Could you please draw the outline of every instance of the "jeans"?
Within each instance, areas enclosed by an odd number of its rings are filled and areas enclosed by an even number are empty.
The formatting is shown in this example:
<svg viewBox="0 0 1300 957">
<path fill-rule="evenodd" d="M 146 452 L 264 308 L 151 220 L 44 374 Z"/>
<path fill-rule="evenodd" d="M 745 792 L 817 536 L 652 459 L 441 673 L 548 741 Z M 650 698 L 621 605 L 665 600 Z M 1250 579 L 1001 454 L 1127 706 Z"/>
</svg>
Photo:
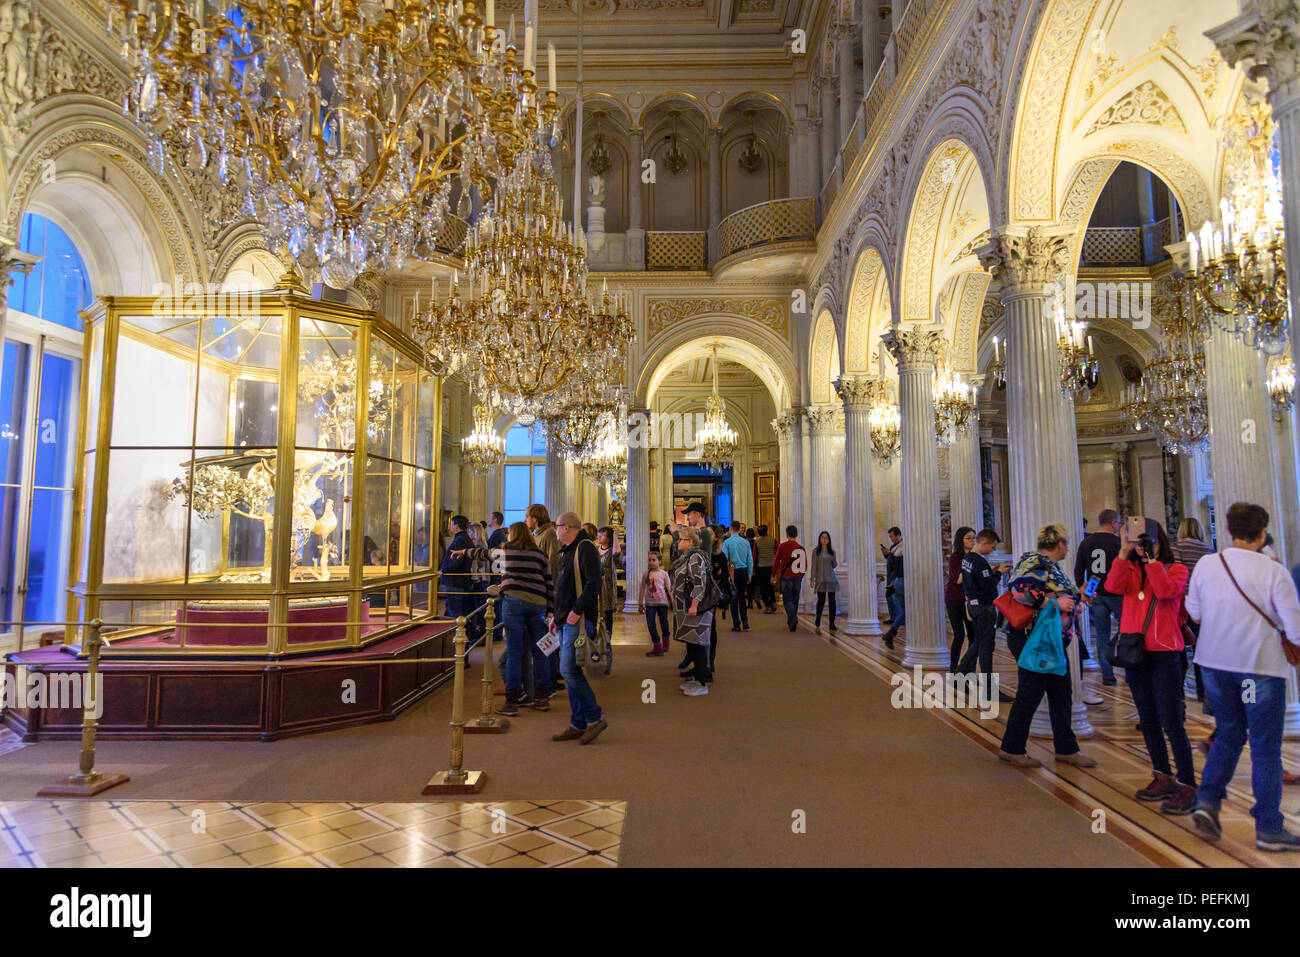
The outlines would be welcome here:
<svg viewBox="0 0 1300 957">
<path fill-rule="evenodd" d="M 967 627 L 965 617 L 966 606 L 964 600 L 961 602 L 945 604 L 948 619 L 953 631 L 953 640 L 950 649 L 950 671 L 956 672 L 961 658 L 961 649 L 963 642 L 967 637 Z M 969 637 L 969 647 L 974 648 L 974 637 L 972 633 Z"/>
<path fill-rule="evenodd" d="M 786 613 L 788 625 L 793 629 L 797 624 L 797 616 L 798 606 L 803 580 L 802 574 L 797 576 L 783 576 L 779 579 L 783 605 Z"/>
<path fill-rule="evenodd" d="M 733 630 L 740 630 L 741 626 L 748 627 L 747 603 L 746 599 L 749 583 L 749 569 L 734 568 L 734 579 L 733 598 L 731 603 Z"/>
<path fill-rule="evenodd" d="M 1226 794 L 1226 787 L 1231 780 L 1243 747 L 1249 738 L 1251 749 L 1252 789 L 1256 802 L 1251 812 L 1255 819 L 1257 836 L 1275 836 L 1284 830 L 1280 804 L 1282 785 L 1281 749 L 1285 703 L 1285 680 L 1280 677 L 1228 672 L 1206 667 L 1202 669 L 1208 699 L 1215 713 L 1216 728 L 1198 792 L 1198 802 L 1217 810 Z"/>
<path fill-rule="evenodd" d="M 891 621 L 891 629 L 895 631 L 905 625 L 905 596 L 903 591 L 896 589 L 887 595 L 887 605 L 890 611 Z"/>
<path fill-rule="evenodd" d="M 1080 750 L 1071 725 L 1072 690 L 1069 672 L 1064 675 L 1046 674 L 1019 668 L 1017 694 L 1008 717 L 1001 750 L 1012 755 L 1024 755 L 1032 718 L 1045 692 L 1047 694 L 1056 755 L 1076 754 Z"/>
<path fill-rule="evenodd" d="M 775 593 L 771 579 L 772 566 L 757 567 L 755 571 L 755 581 L 759 598 L 766 610 L 771 611 L 775 609 Z"/>
<path fill-rule="evenodd" d="M 694 674 L 694 680 L 706 684 L 712 681 L 712 669 L 710 663 L 710 655 L 713 647 L 706 647 L 702 645 L 687 643 L 687 657 Z M 713 623 L 716 628 L 716 615 Z"/>
<path fill-rule="evenodd" d="M 671 633 L 669 629 L 668 606 L 664 605 L 646 605 L 644 611 L 646 622 L 654 644 L 660 644 L 659 631 L 663 632 L 663 645 L 667 645 L 671 638 Z M 658 629 L 656 625 L 656 618 L 658 623 Z"/>
<path fill-rule="evenodd" d="M 506 646 L 506 661 L 504 679 L 507 693 L 517 695 L 522 687 L 532 699 L 538 685 L 549 691 L 550 679 L 549 660 L 536 643 L 544 637 L 547 631 L 543 606 L 506 595 L 502 601 Z M 523 662 L 526 650 L 532 663 L 531 674 L 524 674 Z"/>
<path fill-rule="evenodd" d="M 837 596 L 837 592 L 826 592 L 820 591 L 817 593 L 816 612 L 816 623 L 819 628 L 820 625 L 823 609 L 829 599 L 829 626 L 834 629 L 837 610 L 836 600 Z"/>
<path fill-rule="evenodd" d="M 571 709 L 570 725 L 579 731 L 602 720 L 602 712 L 597 702 L 593 691 L 576 659 L 574 643 L 579 634 L 578 625 L 564 622 L 562 627 L 560 651 L 560 670 L 565 682 Z"/>
<path fill-rule="evenodd" d="M 1177 778 L 1183 784 L 1196 786 L 1191 745 L 1184 726 L 1183 655 L 1182 651 L 1147 651 L 1145 665 L 1141 668 L 1128 668 L 1124 672 L 1138 712 L 1147 749 L 1155 772 L 1172 774 L 1165 739 L 1167 735 L 1178 771 Z"/>
<path fill-rule="evenodd" d="M 992 664 L 995 641 L 996 608 L 989 606 L 970 607 L 971 619 L 966 627 L 968 648 L 955 669 L 959 673 L 970 673 L 976 666 L 977 660 L 980 673 L 984 676 L 988 686 L 992 688 Z"/>
<path fill-rule="evenodd" d="M 1105 682 L 1110 682 L 1115 679 L 1113 667 L 1107 658 L 1107 650 L 1111 634 L 1111 625 L 1112 617 L 1117 627 L 1120 620 L 1122 609 L 1122 596 L 1104 595 L 1097 594 L 1092 600 L 1089 612 L 1091 619 L 1096 656 Z"/>
</svg>

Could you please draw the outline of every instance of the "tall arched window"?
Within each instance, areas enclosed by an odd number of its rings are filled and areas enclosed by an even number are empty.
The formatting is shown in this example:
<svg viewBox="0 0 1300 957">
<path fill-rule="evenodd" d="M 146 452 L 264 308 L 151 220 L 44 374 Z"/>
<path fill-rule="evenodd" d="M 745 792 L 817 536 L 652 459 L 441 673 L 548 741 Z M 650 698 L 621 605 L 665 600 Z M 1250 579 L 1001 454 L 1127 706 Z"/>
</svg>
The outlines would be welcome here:
<svg viewBox="0 0 1300 957">
<path fill-rule="evenodd" d="M 506 435 L 506 457 L 503 474 L 502 511 L 507 524 L 524 520 L 524 513 L 529 504 L 542 501 L 545 484 L 545 471 L 546 439 L 542 429 L 536 425 L 529 427 L 515 424 Z"/>
<path fill-rule="evenodd" d="M 87 269 L 81 255 L 66 232 L 53 222 L 40 215 L 27 213 L 23 218 L 20 235 L 19 249 L 42 257 L 28 276 L 15 274 L 8 300 L 9 307 L 80 332 L 84 327 L 78 311 L 89 305 L 91 298 Z"/>
</svg>

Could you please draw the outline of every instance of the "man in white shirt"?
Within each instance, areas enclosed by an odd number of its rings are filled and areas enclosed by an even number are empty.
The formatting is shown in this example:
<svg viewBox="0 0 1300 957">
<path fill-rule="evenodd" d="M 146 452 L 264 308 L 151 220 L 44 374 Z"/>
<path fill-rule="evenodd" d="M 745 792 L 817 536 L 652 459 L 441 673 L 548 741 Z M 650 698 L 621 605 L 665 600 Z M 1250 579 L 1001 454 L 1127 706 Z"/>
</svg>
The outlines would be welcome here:
<svg viewBox="0 0 1300 957">
<path fill-rule="evenodd" d="M 1201 624 L 1194 661 L 1203 671 L 1208 699 L 1216 719 L 1216 731 L 1203 773 L 1193 817 L 1198 833 L 1215 840 L 1222 834 L 1217 814 L 1245 743 L 1250 742 L 1257 848 L 1268 851 L 1300 851 L 1300 838 L 1284 830 L 1280 804 L 1282 785 L 1281 747 L 1288 666 L 1277 627 L 1300 642 L 1300 598 L 1285 568 L 1261 552 L 1267 532 L 1268 512 L 1258 505 L 1236 502 L 1227 510 L 1226 523 L 1233 544 L 1220 555 L 1206 555 L 1194 568 L 1185 602 L 1189 616 Z"/>
</svg>

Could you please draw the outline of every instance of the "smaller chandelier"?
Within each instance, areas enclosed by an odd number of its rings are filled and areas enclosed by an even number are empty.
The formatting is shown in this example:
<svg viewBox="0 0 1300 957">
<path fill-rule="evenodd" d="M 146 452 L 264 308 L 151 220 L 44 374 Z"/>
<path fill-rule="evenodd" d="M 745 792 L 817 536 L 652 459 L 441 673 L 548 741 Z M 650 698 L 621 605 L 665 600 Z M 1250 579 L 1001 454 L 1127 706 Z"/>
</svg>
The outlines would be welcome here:
<svg viewBox="0 0 1300 957">
<path fill-rule="evenodd" d="M 578 462 L 578 466 L 596 485 L 607 484 L 613 486 L 625 480 L 627 465 L 628 448 L 625 440 L 620 440 L 616 434 L 607 433 L 593 451 L 589 455 Z"/>
<path fill-rule="evenodd" d="M 738 158 L 738 163 L 741 169 L 751 175 L 755 175 L 763 168 L 764 162 L 763 155 L 757 148 L 756 125 L 755 119 L 756 111 L 747 110 L 751 125 L 751 129 L 745 149 L 741 152 Z"/>
<path fill-rule="evenodd" d="M 890 401 L 884 382 L 877 380 L 874 386 L 875 394 L 869 409 L 869 421 L 873 456 L 886 468 L 891 466 L 894 458 L 898 456 L 901 448 L 901 414 L 898 406 Z"/>
<path fill-rule="evenodd" d="M 952 372 L 945 364 L 937 373 L 933 389 L 933 396 L 936 437 L 942 446 L 950 446 L 958 434 L 963 434 L 969 431 L 973 422 L 978 422 L 977 391 L 969 382 L 962 381 L 959 373 Z"/>
<path fill-rule="evenodd" d="M 1078 401 L 1085 402 L 1091 397 L 1091 390 L 1097 386 L 1099 378 L 1099 366 L 1094 356 L 1092 338 L 1087 332 L 1087 323 L 1079 320 L 1072 320 L 1066 315 L 1064 289 L 1059 282 L 1054 289 L 1051 302 L 1057 334 L 1057 345 L 1060 362 L 1061 392 L 1064 398 L 1077 397 Z"/>
<path fill-rule="evenodd" d="M 1005 348 L 1001 346 L 998 337 L 993 336 L 994 358 L 992 369 L 992 379 L 995 390 L 1005 391 L 1007 385 L 1005 361 Z"/>
<path fill-rule="evenodd" d="M 474 475 L 488 475 L 501 465 L 505 456 L 505 439 L 497 434 L 493 428 L 489 406 L 479 405 L 474 408 L 474 428 L 470 435 L 461 439 L 461 447 L 462 461 L 469 466 Z"/>
<path fill-rule="evenodd" d="M 663 155 L 663 163 L 668 172 L 674 175 L 678 175 L 684 172 L 688 166 L 688 160 L 678 141 L 678 113 L 674 111 L 670 114 L 673 120 L 673 130 L 668 148 Z"/>
<path fill-rule="evenodd" d="M 1296 380 L 1296 373 L 1295 366 L 1290 362 L 1272 368 L 1267 383 L 1268 390 L 1273 406 L 1273 414 L 1275 418 L 1280 420 L 1292 407 L 1294 403 Z"/>
<path fill-rule="evenodd" d="M 732 461 L 740 450 L 739 435 L 730 427 L 725 414 L 725 400 L 719 395 L 717 349 L 714 345 L 713 350 L 713 391 L 707 402 L 705 425 L 695 434 L 701 461 L 713 472 L 721 472 L 724 465 Z"/>
</svg>

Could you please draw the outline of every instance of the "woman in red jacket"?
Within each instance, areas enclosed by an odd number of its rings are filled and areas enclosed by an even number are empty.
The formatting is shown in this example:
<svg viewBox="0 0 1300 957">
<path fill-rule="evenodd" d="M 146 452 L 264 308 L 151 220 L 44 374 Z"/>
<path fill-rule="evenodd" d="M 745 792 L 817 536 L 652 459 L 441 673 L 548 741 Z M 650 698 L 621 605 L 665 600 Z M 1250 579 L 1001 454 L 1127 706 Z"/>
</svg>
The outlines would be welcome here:
<svg viewBox="0 0 1300 957">
<path fill-rule="evenodd" d="M 1167 814 L 1188 815 L 1196 805 L 1196 786 L 1191 746 L 1183 724 L 1182 609 L 1188 574 L 1185 566 L 1176 562 L 1167 536 L 1158 523 L 1149 522 L 1148 532 L 1138 543 L 1128 540 L 1126 525 L 1121 536 L 1121 548 L 1106 578 L 1105 589 L 1123 597 L 1120 633 L 1143 633 L 1147 660 L 1142 668 L 1127 668 L 1125 676 L 1137 708 L 1146 746 L 1154 768 L 1154 780 L 1135 795 L 1140 801 L 1162 801 L 1161 810 Z M 1172 775 L 1165 737 L 1172 749 L 1178 777 Z"/>
</svg>

